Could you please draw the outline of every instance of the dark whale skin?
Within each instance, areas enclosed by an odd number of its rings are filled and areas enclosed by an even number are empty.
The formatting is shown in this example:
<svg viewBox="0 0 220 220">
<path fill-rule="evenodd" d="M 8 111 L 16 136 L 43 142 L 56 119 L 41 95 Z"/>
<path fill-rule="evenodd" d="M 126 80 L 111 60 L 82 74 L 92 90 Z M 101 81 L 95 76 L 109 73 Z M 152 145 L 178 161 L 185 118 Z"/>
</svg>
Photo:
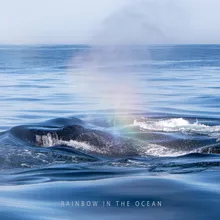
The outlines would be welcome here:
<svg viewBox="0 0 220 220">
<path fill-rule="evenodd" d="M 43 142 L 41 138 L 36 137 L 41 137 L 49 135 L 55 140 L 54 145 L 56 145 L 56 140 L 69 141 L 73 140 L 79 142 L 86 143 L 93 146 L 98 152 L 104 155 L 113 156 L 138 156 L 140 148 L 140 143 L 134 139 L 125 137 L 117 136 L 107 132 L 94 129 L 86 128 L 80 125 L 70 125 L 59 128 L 50 128 L 44 129 L 25 126 L 21 126 L 15 127 L 11 129 L 11 133 L 17 138 L 21 140 L 29 143 L 30 145 L 39 147 L 42 146 L 46 147 Z"/>
</svg>

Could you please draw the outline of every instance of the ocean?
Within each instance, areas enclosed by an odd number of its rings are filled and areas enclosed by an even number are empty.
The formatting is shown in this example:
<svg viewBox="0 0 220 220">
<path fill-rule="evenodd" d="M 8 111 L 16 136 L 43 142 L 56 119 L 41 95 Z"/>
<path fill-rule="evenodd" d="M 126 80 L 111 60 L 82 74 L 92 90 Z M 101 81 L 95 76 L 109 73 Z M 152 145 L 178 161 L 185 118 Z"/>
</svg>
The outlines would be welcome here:
<svg viewBox="0 0 220 220">
<path fill-rule="evenodd" d="M 0 198 L 0 219 L 8 220 L 91 219 L 136 219 L 193 220 L 220 219 L 220 167 L 220 45 L 165 45 L 109 47 L 104 49 L 100 46 L 93 47 L 86 45 L 0 45 L 0 52 Z"/>
</svg>

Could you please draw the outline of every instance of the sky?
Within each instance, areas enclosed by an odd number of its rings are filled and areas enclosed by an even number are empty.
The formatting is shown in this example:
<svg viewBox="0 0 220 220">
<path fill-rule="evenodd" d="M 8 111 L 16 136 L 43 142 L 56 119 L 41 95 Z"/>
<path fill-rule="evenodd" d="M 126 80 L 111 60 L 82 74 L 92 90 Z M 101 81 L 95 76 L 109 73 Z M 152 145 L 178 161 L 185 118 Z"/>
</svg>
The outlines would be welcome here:
<svg viewBox="0 0 220 220">
<path fill-rule="evenodd" d="M 83 43 L 120 44 L 143 44 L 172 43 L 176 44 L 193 43 L 220 43 L 220 15 L 219 11 L 220 5 L 220 0 L 21 0 L 17 1 L 13 0 L 0 0 L 1 5 L 0 10 L 0 44 L 79 44 Z"/>
</svg>

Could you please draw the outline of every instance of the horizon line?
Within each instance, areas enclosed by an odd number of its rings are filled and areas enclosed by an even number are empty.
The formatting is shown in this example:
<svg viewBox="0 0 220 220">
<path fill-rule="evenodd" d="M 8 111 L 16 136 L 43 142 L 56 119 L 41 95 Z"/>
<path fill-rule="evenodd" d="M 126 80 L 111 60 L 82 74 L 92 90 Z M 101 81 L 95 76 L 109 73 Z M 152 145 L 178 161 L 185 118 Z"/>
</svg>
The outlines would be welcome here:
<svg viewBox="0 0 220 220">
<path fill-rule="evenodd" d="M 148 46 L 171 46 L 192 45 L 220 45 L 220 43 L 163 43 L 145 44 L 100 44 L 82 43 L 0 43 L 0 46 L 107 46 L 105 47 L 112 46 Z"/>
</svg>

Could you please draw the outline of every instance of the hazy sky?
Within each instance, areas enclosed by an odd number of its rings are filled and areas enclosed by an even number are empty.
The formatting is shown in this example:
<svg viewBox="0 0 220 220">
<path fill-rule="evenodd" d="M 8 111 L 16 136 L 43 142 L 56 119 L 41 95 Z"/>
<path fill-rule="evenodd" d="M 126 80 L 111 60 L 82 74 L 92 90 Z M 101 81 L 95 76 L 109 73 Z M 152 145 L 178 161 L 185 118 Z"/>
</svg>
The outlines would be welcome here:
<svg viewBox="0 0 220 220">
<path fill-rule="evenodd" d="M 89 42 L 118 43 L 215 43 L 220 43 L 220 12 L 220 0 L 125 0 L 17 0 L 0 0 L 0 44 L 5 43 L 22 44 L 67 43 L 85 43 Z"/>
</svg>

